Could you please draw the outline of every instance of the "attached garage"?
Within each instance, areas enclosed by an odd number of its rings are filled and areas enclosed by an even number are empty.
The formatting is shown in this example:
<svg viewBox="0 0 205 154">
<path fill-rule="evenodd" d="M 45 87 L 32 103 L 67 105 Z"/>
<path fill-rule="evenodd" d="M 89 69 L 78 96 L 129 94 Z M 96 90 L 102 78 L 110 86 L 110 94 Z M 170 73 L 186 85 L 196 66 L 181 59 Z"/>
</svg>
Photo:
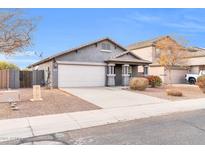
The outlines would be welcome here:
<svg viewBox="0 0 205 154">
<path fill-rule="evenodd" d="M 185 83 L 185 74 L 189 73 L 188 72 L 188 69 L 180 67 L 174 67 L 173 69 L 172 67 L 171 74 L 171 79 L 173 84 L 176 84 Z M 160 77 L 162 80 L 162 82 L 168 84 L 170 82 L 169 79 L 169 71 L 167 70 L 163 67 L 156 65 L 151 65 L 149 68 L 149 75 L 155 75 L 160 76 Z"/>
<path fill-rule="evenodd" d="M 58 67 L 58 86 L 59 88 L 68 87 L 88 87 L 101 86 L 105 86 L 106 78 L 105 69 L 105 65 L 95 64 L 89 65 L 84 63 L 83 65 L 81 64 L 59 64 Z"/>
</svg>

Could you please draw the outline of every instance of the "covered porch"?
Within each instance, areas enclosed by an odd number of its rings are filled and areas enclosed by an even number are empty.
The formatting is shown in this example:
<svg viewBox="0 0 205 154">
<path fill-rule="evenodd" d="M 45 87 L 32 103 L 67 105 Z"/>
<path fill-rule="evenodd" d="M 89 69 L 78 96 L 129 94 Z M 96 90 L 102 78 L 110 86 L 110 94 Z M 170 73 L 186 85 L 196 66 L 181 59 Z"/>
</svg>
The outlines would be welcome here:
<svg viewBox="0 0 205 154">
<path fill-rule="evenodd" d="M 106 61 L 107 65 L 107 86 L 127 86 L 129 83 L 130 78 L 140 76 L 146 76 L 148 73 L 148 65 L 151 63 L 148 61 L 144 60 L 130 52 L 127 52 L 110 59 Z M 139 67 L 143 68 L 143 72 L 139 72 Z"/>
</svg>

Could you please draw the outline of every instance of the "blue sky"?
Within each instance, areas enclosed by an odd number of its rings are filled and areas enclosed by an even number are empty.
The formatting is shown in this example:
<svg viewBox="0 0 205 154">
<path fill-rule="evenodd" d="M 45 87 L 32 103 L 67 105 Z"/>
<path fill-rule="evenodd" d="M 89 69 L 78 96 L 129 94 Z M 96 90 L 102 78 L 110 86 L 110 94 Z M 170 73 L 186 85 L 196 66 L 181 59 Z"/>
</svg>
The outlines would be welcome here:
<svg viewBox="0 0 205 154">
<path fill-rule="evenodd" d="M 6 60 L 16 64 L 23 68 L 34 62 L 40 60 L 38 57 L 32 54 L 33 51 L 42 52 L 44 58 L 51 55 L 85 43 L 91 41 L 104 37 L 109 37 L 115 40 L 119 43 L 124 46 L 140 41 L 163 35 L 176 35 L 185 37 L 189 42 L 189 46 L 194 46 L 205 47 L 205 9 L 24 9 L 26 14 L 31 17 L 41 16 L 41 20 L 39 21 L 37 29 L 33 35 L 33 43 L 32 47 L 28 48 L 26 53 L 10 57 L 0 56 L 1 60 Z"/>
</svg>

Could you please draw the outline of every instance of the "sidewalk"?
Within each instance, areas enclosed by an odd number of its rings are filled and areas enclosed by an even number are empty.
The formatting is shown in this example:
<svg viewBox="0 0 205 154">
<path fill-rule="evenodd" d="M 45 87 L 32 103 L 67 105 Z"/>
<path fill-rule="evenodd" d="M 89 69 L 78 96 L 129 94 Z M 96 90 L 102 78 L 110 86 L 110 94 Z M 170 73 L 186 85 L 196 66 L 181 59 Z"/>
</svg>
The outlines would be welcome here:
<svg viewBox="0 0 205 154">
<path fill-rule="evenodd" d="M 85 128 L 102 125 L 124 121 L 151 117 L 154 116 L 166 115 L 177 112 L 192 111 L 192 110 L 205 109 L 205 100 L 203 97 L 202 99 L 186 100 L 167 103 L 153 104 L 138 106 L 121 107 L 108 109 L 104 109 L 88 111 L 68 113 L 42 116 L 21 118 L 17 119 L 0 120 L 0 141 L 13 140 L 13 139 L 24 138 L 54 133 L 72 130 Z"/>
</svg>

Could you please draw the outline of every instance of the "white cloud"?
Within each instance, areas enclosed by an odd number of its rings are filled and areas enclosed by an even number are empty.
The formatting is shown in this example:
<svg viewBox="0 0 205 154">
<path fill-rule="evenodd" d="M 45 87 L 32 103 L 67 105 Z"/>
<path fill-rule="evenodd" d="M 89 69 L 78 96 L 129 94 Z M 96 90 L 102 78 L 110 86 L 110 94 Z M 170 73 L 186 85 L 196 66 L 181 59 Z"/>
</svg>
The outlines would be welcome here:
<svg viewBox="0 0 205 154">
<path fill-rule="evenodd" d="M 151 14 L 143 13 L 138 11 L 132 14 L 128 15 L 123 18 L 120 19 L 120 18 L 117 20 L 125 23 L 131 22 L 135 22 L 138 25 L 144 26 L 146 24 L 153 25 L 170 28 L 174 28 L 177 30 L 175 31 L 194 32 L 205 32 L 205 23 L 203 20 L 204 17 L 200 16 L 194 15 L 195 13 L 194 12 L 190 12 L 190 10 L 182 10 L 184 11 L 179 11 L 178 14 L 174 13 L 175 14 L 166 13 L 166 11 L 164 11 L 164 15 L 162 12 L 157 14 L 155 13 Z"/>
<path fill-rule="evenodd" d="M 26 51 L 22 52 L 18 52 L 14 55 L 17 56 L 36 56 L 36 53 L 38 53 L 38 51 Z"/>
<path fill-rule="evenodd" d="M 128 18 L 132 20 L 144 22 L 156 22 L 161 20 L 161 18 L 159 16 L 147 15 L 141 13 L 135 12 L 134 14 L 129 16 Z"/>
<path fill-rule="evenodd" d="M 205 32 L 205 26 L 204 26 L 201 24 L 200 24 L 193 22 L 187 21 L 183 21 L 185 22 L 175 23 L 167 23 L 163 24 L 169 27 L 172 27 L 180 29 L 184 31 L 195 32 Z"/>
</svg>

